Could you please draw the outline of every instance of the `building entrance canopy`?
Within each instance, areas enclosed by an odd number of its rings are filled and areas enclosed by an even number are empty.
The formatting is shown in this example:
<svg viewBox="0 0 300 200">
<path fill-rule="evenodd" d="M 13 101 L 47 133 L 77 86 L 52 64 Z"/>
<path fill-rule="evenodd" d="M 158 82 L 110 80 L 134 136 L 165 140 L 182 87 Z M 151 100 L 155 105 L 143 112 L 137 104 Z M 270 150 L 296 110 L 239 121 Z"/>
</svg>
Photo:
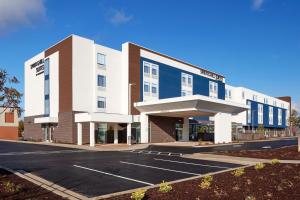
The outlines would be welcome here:
<svg viewBox="0 0 300 200">
<path fill-rule="evenodd" d="M 171 98 L 152 101 L 146 102 L 139 102 L 134 104 L 135 106 L 140 112 L 149 114 L 150 115 L 162 116 L 177 117 L 186 117 L 207 116 L 213 116 L 218 113 L 225 113 L 234 115 L 247 110 L 251 108 L 249 106 L 233 102 L 227 101 L 221 99 L 217 99 L 201 95 L 194 95 L 192 96 L 188 96 Z"/>
</svg>

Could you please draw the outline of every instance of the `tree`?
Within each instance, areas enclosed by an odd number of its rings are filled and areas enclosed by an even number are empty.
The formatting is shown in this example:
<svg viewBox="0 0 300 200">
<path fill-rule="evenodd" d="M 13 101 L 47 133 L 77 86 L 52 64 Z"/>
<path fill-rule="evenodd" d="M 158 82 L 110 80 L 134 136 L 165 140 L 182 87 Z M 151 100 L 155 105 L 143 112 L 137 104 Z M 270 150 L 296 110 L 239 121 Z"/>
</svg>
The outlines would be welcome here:
<svg viewBox="0 0 300 200">
<path fill-rule="evenodd" d="M 0 114 L 2 114 L 8 109 L 18 109 L 18 113 L 20 117 L 20 115 L 22 110 L 19 107 L 19 105 L 21 101 L 22 94 L 15 88 L 13 86 L 19 83 L 19 80 L 14 76 L 10 77 L 6 70 L 0 69 L 0 107 L 2 107 L 4 108 L 2 112 L 0 112 Z"/>
<path fill-rule="evenodd" d="M 291 113 L 291 118 L 290 116 L 289 121 L 292 127 L 293 126 L 299 127 L 300 125 L 300 117 L 298 113 L 294 108 Z"/>
<path fill-rule="evenodd" d="M 19 121 L 18 131 L 19 137 L 22 137 L 22 133 L 24 132 L 24 121 L 22 120 Z"/>
</svg>

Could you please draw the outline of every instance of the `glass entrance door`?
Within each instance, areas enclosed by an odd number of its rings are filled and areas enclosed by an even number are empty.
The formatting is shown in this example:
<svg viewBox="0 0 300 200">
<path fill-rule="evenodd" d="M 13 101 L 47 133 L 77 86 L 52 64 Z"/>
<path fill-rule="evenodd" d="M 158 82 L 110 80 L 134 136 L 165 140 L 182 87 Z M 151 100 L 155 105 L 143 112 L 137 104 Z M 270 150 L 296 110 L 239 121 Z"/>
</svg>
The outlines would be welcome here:
<svg viewBox="0 0 300 200">
<path fill-rule="evenodd" d="M 107 124 L 100 124 L 99 123 L 98 128 L 96 132 L 96 143 L 98 143 L 102 144 L 106 143 L 106 138 L 107 128 Z"/>
<path fill-rule="evenodd" d="M 183 138 L 183 124 L 179 123 L 177 123 L 176 122 L 175 127 L 176 141 L 181 141 Z"/>
</svg>

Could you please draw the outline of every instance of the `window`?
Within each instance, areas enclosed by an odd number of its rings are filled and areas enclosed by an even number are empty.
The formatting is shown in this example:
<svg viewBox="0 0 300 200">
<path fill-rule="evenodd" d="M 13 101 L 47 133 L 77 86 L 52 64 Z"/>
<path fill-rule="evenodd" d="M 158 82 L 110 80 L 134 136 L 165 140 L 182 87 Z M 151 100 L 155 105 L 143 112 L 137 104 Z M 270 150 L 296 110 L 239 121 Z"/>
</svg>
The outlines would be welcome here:
<svg viewBox="0 0 300 200">
<path fill-rule="evenodd" d="M 102 87 L 106 87 L 106 77 L 103 75 L 98 75 L 98 81 L 97 79 L 98 85 L 98 86 Z"/>
<path fill-rule="evenodd" d="M 6 112 L 5 115 L 5 123 L 14 123 L 14 112 Z"/>
<path fill-rule="evenodd" d="M 275 106 L 277 106 L 277 102 L 275 101 L 273 101 L 273 106 L 277 107 Z"/>
<path fill-rule="evenodd" d="M 182 74 L 182 80 L 181 78 L 182 82 L 182 85 L 186 85 L 186 76 L 183 76 Z"/>
<path fill-rule="evenodd" d="M 253 101 L 257 101 L 258 98 L 257 95 L 253 95 Z"/>
<path fill-rule="evenodd" d="M 278 109 L 278 125 L 282 125 L 282 109 Z"/>
<path fill-rule="evenodd" d="M 144 82 L 144 88 L 143 86 L 144 90 L 144 94 L 145 93 L 149 95 L 150 91 L 150 87 L 148 82 Z"/>
<path fill-rule="evenodd" d="M 186 96 L 186 91 L 184 90 L 181 91 L 181 96 Z"/>
<path fill-rule="evenodd" d="M 259 124 L 263 124 L 263 104 L 258 104 L 258 122 Z"/>
<path fill-rule="evenodd" d="M 98 108 L 105 109 L 106 107 L 106 98 L 104 97 L 98 97 L 97 106 Z"/>
<path fill-rule="evenodd" d="M 251 110 L 252 112 L 251 102 L 249 101 L 247 101 L 247 105 L 251 108 L 248 110 L 247 111 L 247 122 L 250 123 L 251 123 Z"/>
<path fill-rule="evenodd" d="M 218 98 L 218 84 L 216 82 L 210 81 L 209 84 L 209 96 L 213 98 Z"/>
<path fill-rule="evenodd" d="M 231 94 L 231 90 L 228 91 L 229 97 L 230 100 L 232 96 Z"/>
<path fill-rule="evenodd" d="M 102 67 L 106 65 L 106 56 L 104 54 L 98 53 L 97 56 L 97 62 L 98 66 L 101 66 Z"/>
<path fill-rule="evenodd" d="M 144 74 L 145 76 L 149 76 L 150 74 L 150 63 L 144 62 Z"/>
<path fill-rule="evenodd" d="M 225 89 L 225 98 L 228 98 L 228 89 Z"/>
<path fill-rule="evenodd" d="M 152 93 L 153 96 L 157 96 L 157 85 L 156 84 L 152 84 L 152 89 L 151 87 Z"/>
<path fill-rule="evenodd" d="M 245 99 L 245 93 L 246 92 L 242 91 L 242 99 Z"/>
<path fill-rule="evenodd" d="M 192 78 L 189 74 L 188 79 L 188 85 L 191 86 L 192 84 Z"/>
<path fill-rule="evenodd" d="M 267 104 L 268 104 L 268 99 L 266 98 L 264 98 L 264 103 Z"/>
<path fill-rule="evenodd" d="M 273 125 L 274 121 L 273 123 L 273 107 L 269 106 L 269 125 Z"/>
<path fill-rule="evenodd" d="M 152 76 L 153 78 L 157 78 L 158 76 L 158 66 L 157 65 L 153 65 L 152 63 L 152 67 L 151 70 Z"/>
<path fill-rule="evenodd" d="M 50 113 L 50 81 L 49 77 L 50 73 L 50 61 L 48 57 L 46 60 L 45 58 L 44 67 L 44 113 L 45 115 L 49 115 Z"/>
</svg>

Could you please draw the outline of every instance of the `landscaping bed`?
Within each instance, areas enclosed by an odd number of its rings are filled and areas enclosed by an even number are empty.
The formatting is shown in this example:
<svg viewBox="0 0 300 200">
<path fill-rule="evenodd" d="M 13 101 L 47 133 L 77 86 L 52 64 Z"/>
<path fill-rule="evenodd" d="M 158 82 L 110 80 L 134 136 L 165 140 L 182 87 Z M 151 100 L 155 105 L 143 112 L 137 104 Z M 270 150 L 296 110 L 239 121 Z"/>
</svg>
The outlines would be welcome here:
<svg viewBox="0 0 300 200">
<path fill-rule="evenodd" d="M 255 151 L 248 151 L 244 150 L 240 151 L 226 151 L 218 152 L 215 154 L 232 156 L 243 157 L 255 158 L 268 159 L 272 159 L 276 158 L 282 160 L 300 160 L 300 152 L 298 152 L 298 148 L 297 146 L 293 146 L 291 147 L 287 147 L 276 149 L 270 149 Z"/>
<path fill-rule="evenodd" d="M 3 169 L 0 169 L 0 199 L 11 200 L 27 199 L 34 200 L 54 199 L 57 200 L 63 199 L 63 198 L 49 191 L 22 178 L 21 178 L 14 174 Z"/>
<path fill-rule="evenodd" d="M 183 200 L 189 199 L 198 200 L 211 199 L 252 200 L 278 199 L 283 200 L 300 199 L 300 164 L 265 164 L 264 168 L 256 170 L 254 166 L 245 168 L 244 174 L 238 173 L 234 176 L 232 172 L 226 172 L 218 174 L 212 176 L 212 181 L 208 188 L 202 188 L 199 186 L 207 186 L 207 185 L 203 178 L 196 179 L 173 184 L 172 185 L 172 190 L 163 194 L 158 188 L 149 189 L 145 194 L 143 200 L 174 200 L 172 199 Z M 131 194 L 128 194 L 111 198 L 109 200 L 116 200 L 131 199 Z M 207 177 L 209 181 L 211 177 Z"/>
</svg>

